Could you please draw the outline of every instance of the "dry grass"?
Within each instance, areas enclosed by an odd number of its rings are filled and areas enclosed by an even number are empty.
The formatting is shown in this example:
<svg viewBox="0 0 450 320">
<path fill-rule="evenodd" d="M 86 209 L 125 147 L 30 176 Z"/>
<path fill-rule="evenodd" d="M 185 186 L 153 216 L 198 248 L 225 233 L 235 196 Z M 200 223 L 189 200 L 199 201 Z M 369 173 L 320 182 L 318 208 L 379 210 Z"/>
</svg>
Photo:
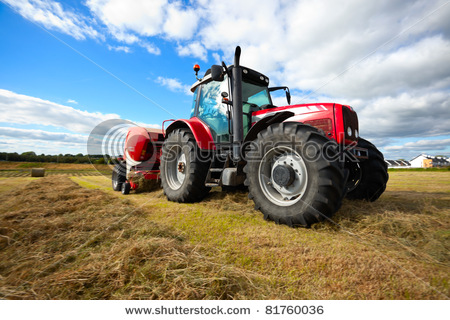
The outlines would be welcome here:
<svg viewBox="0 0 450 320">
<path fill-rule="evenodd" d="M 37 168 L 42 168 L 54 170 L 93 170 L 94 168 L 92 164 L 82 164 L 60 163 L 48 163 L 40 162 L 36 163 L 32 162 L 18 162 L 2 161 L 0 164 L 0 170 L 22 169 Z M 94 165 L 98 167 L 103 170 L 108 170 L 108 165 Z"/>
<path fill-rule="evenodd" d="M 32 168 L 45 168 L 45 176 L 59 175 L 78 176 L 97 176 L 103 175 L 110 176 L 112 171 L 112 166 L 106 165 L 80 164 L 58 163 L 46 163 L 24 162 L 14 162 L 0 161 L 0 178 L 30 177 Z"/>
<path fill-rule="evenodd" d="M 161 190 L 124 196 L 111 190 L 109 180 L 103 177 L 72 177 L 79 185 L 62 178 L 33 181 L 16 191 L 5 191 L 0 199 L 1 231 L 3 248 L 0 252 L 0 292 L 5 298 L 98 299 L 334 299 L 447 299 L 449 294 L 449 217 L 450 173 L 415 172 L 413 177 L 400 173 L 392 173 L 388 189 L 379 201 L 372 203 L 346 201 L 332 222 L 317 223 L 312 229 L 293 229 L 264 221 L 244 192 L 223 193 L 214 189 L 204 202 L 193 204 L 180 204 L 167 201 Z M 433 181 L 424 192 L 416 185 L 421 179 Z"/>
<path fill-rule="evenodd" d="M 13 192 L 3 194 L 1 198 L 0 257 L 0 297 L 10 299 L 221 299 L 241 298 L 249 294 L 257 296 L 263 287 L 257 287 L 253 282 L 255 277 L 234 267 L 215 263 L 203 254 L 201 248 L 186 243 L 186 239 L 174 230 L 160 225 L 148 219 L 149 212 L 132 206 L 125 200 L 118 199 L 102 192 L 82 188 L 62 177 L 46 178 L 33 182 Z"/>
</svg>

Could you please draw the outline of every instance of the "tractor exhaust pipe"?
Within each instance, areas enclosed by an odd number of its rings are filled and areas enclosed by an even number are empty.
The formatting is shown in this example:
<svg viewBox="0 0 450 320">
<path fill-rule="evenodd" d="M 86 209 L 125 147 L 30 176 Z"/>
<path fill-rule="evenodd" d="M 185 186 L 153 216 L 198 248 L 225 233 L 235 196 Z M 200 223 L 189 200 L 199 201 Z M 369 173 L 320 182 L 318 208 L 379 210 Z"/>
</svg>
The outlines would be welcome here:
<svg viewBox="0 0 450 320">
<path fill-rule="evenodd" d="M 242 69 L 240 66 L 240 59 L 241 49 L 238 45 L 236 48 L 234 60 L 234 66 L 232 70 L 233 84 L 232 100 L 233 106 L 233 159 L 236 163 L 241 160 L 240 154 L 240 150 L 243 139 L 243 113 L 242 90 Z"/>
</svg>

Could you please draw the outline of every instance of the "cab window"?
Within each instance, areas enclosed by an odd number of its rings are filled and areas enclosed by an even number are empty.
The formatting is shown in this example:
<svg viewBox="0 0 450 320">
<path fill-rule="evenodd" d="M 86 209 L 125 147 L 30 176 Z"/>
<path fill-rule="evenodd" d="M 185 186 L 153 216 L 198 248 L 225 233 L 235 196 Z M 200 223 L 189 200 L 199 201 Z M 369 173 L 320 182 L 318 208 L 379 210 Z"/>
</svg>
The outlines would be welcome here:
<svg viewBox="0 0 450 320">
<path fill-rule="evenodd" d="M 191 118 L 195 116 L 195 109 L 197 100 L 198 88 L 199 87 L 197 87 L 194 92 L 192 105 L 191 107 L 191 111 L 190 118 Z"/>
<path fill-rule="evenodd" d="M 218 82 L 212 81 L 202 85 L 200 92 L 198 111 L 197 116 L 205 122 L 209 126 L 214 139 L 217 142 L 229 142 L 228 120 L 227 115 L 227 106 L 222 103 L 221 91 L 227 91 L 225 87 L 228 82 L 226 81 Z"/>
</svg>

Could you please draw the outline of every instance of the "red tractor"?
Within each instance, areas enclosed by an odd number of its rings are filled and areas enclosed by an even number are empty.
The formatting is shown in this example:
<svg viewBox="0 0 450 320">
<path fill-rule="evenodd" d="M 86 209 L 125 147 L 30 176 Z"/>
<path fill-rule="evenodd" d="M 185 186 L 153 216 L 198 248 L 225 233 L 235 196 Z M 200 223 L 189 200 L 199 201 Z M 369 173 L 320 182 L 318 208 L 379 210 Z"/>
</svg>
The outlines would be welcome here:
<svg viewBox="0 0 450 320">
<path fill-rule="evenodd" d="M 370 142 L 359 137 L 358 117 L 350 106 L 333 103 L 319 103 L 290 105 L 290 93 L 287 87 L 269 87 L 269 77 L 239 64 L 241 48 L 237 46 L 233 65 L 214 65 L 190 88 L 194 95 L 190 119 L 173 120 L 165 131 L 133 127 L 128 132 L 122 163 L 116 165 L 112 179 L 114 189 L 126 193 L 138 187 L 137 177 L 160 182 L 169 201 L 194 202 L 202 200 L 213 187 L 220 186 L 224 189 L 243 186 L 248 187 L 249 197 L 263 214 L 265 219 L 292 226 L 309 226 L 330 217 L 340 208 L 343 197 L 375 201 L 384 192 L 388 178 L 387 168 L 382 153 Z M 276 90 L 285 90 L 288 105 L 280 107 L 273 106 L 271 93 Z M 194 68 L 197 77 L 199 68 L 196 64 Z"/>
</svg>

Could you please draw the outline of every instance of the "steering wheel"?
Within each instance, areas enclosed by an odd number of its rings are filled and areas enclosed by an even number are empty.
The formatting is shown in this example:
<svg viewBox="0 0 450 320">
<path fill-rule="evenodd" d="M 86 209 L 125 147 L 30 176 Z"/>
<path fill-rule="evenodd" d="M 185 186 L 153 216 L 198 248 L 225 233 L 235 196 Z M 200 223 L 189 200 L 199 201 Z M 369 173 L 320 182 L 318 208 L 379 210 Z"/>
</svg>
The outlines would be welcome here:
<svg viewBox="0 0 450 320">
<path fill-rule="evenodd" d="M 255 108 L 259 109 L 260 107 L 256 104 L 245 101 L 242 102 L 245 104 L 247 104 L 254 108 Z"/>
</svg>

